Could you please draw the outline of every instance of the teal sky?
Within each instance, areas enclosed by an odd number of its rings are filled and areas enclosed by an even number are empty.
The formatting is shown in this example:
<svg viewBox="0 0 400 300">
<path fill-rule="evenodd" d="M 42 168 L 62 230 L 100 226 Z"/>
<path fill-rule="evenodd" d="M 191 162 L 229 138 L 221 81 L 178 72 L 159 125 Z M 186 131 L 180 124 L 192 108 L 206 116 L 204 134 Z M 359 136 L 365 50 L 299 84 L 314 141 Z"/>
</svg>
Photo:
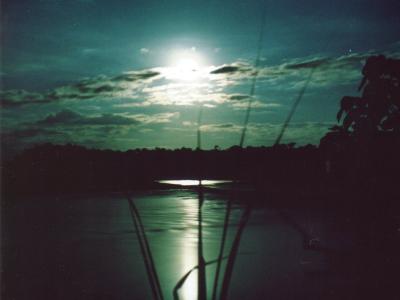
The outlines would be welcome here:
<svg viewBox="0 0 400 300">
<path fill-rule="evenodd" d="M 72 143 L 95 148 L 121 150 L 160 147 L 172 148 L 195 147 L 196 139 L 197 116 L 200 105 L 204 106 L 202 128 L 204 147 L 211 148 L 217 145 L 223 148 L 238 144 L 252 79 L 262 12 L 265 11 L 266 17 L 258 79 L 255 92 L 246 145 L 271 145 L 291 106 L 311 69 L 316 67 L 311 82 L 282 142 L 311 143 L 316 144 L 334 122 L 339 100 L 345 95 L 356 95 L 364 59 L 370 55 L 379 53 L 395 57 L 400 57 L 400 1 L 349 0 L 345 1 L 226 1 L 154 1 L 52 0 L 32 1 L 6 0 L 2 2 L 1 81 L 1 114 L 2 142 L 6 151 L 15 152 L 41 142 Z"/>
</svg>

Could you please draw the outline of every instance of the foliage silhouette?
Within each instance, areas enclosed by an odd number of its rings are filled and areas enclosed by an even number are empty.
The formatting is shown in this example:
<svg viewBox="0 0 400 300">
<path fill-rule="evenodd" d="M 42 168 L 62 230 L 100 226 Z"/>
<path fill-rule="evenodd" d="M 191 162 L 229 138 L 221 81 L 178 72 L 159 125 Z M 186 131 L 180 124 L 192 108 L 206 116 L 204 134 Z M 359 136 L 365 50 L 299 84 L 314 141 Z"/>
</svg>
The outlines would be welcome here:
<svg viewBox="0 0 400 300">
<path fill-rule="evenodd" d="M 398 160 L 395 154 L 400 145 L 400 59 L 387 58 L 382 55 L 368 57 L 362 71 L 363 77 L 358 89 L 362 92 L 360 97 L 346 96 L 342 98 L 337 116 L 338 125 L 333 126 L 330 131 L 321 139 L 320 148 L 324 154 L 329 169 L 333 170 L 336 175 L 342 177 L 343 181 L 357 182 L 361 184 L 368 184 L 372 179 L 376 184 L 379 177 L 382 183 L 388 179 L 389 174 L 398 167 Z"/>
<path fill-rule="evenodd" d="M 339 123 L 342 119 L 342 129 L 351 131 L 355 134 L 370 134 L 379 131 L 392 131 L 400 133 L 400 60 L 388 58 L 382 55 L 377 56 L 372 56 L 368 58 L 362 71 L 363 77 L 359 87 L 359 91 L 363 91 L 361 97 L 354 97 L 346 96 L 342 98 L 340 105 L 340 109 L 336 116 Z"/>
</svg>

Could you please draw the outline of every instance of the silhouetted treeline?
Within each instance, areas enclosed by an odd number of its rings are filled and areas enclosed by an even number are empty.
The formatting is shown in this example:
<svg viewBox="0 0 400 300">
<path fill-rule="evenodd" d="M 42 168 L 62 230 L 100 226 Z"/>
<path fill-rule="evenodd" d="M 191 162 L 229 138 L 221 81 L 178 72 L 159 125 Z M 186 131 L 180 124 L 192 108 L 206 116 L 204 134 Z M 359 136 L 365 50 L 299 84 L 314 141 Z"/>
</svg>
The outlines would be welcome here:
<svg viewBox="0 0 400 300">
<path fill-rule="evenodd" d="M 300 148 L 294 148 L 290 145 L 282 145 L 277 148 L 257 147 L 250 147 L 243 149 L 235 147 L 225 150 L 215 150 L 201 151 L 184 148 L 175 150 L 157 149 L 153 150 L 141 149 L 123 152 L 107 150 L 95 150 L 73 145 L 58 145 L 44 144 L 27 150 L 15 158 L 5 166 L 3 174 L 3 185 L 5 192 L 45 193 L 75 191 L 119 190 L 140 188 L 152 186 L 153 180 L 174 178 L 187 179 L 195 179 L 199 178 L 255 180 L 260 176 L 277 178 L 284 177 L 288 180 L 293 177 L 299 176 L 303 177 L 302 173 L 307 172 L 311 174 L 320 170 L 320 161 L 317 148 L 311 145 Z"/>
<path fill-rule="evenodd" d="M 31 193 L 118 191 L 154 187 L 154 180 L 163 179 L 236 179 L 250 182 L 262 189 L 280 186 L 284 189 L 293 186 L 299 186 L 303 189 L 318 189 L 325 180 L 333 184 L 342 183 L 352 185 L 359 181 L 379 183 L 391 182 L 397 178 L 397 172 L 400 168 L 400 160 L 399 156 L 400 142 L 392 137 L 380 137 L 380 142 L 371 144 L 376 146 L 369 149 L 358 149 L 357 143 L 344 142 L 346 137 L 327 135 L 319 148 L 311 145 L 295 148 L 292 144 L 273 147 L 249 147 L 242 149 L 235 146 L 225 150 L 211 150 L 201 151 L 184 148 L 174 150 L 160 149 L 150 150 L 144 149 L 130 150 L 125 152 L 106 150 L 95 150 L 73 145 L 59 145 L 45 144 L 26 150 L 3 167 L 3 192 L 10 194 Z"/>
</svg>

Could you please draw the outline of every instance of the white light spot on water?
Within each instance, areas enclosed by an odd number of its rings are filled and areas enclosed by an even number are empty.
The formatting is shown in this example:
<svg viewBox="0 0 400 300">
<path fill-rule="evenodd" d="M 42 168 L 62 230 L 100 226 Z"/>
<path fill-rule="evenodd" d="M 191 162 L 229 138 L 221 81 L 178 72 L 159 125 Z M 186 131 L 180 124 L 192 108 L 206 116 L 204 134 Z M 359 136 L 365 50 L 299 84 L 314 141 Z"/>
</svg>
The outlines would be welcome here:
<svg viewBox="0 0 400 300">
<path fill-rule="evenodd" d="M 199 180 L 160 180 L 156 182 L 167 184 L 184 186 L 198 186 L 199 184 Z M 202 180 L 202 185 L 214 185 L 224 183 L 229 183 L 233 181 L 228 180 Z"/>
</svg>

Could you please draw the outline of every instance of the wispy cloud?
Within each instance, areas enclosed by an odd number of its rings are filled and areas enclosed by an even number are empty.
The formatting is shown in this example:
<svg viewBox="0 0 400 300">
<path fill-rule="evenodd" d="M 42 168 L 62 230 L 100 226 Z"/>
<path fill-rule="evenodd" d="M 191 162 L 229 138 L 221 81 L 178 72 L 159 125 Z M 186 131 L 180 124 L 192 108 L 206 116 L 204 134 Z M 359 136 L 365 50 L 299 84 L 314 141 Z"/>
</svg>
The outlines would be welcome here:
<svg viewBox="0 0 400 300">
<path fill-rule="evenodd" d="M 233 109 L 238 110 L 242 110 L 247 109 L 249 105 L 249 101 L 251 97 L 248 95 L 242 94 L 230 94 L 232 95 L 228 95 L 228 102 L 227 100 L 228 105 L 232 106 Z M 251 104 L 250 104 L 252 109 L 269 109 L 278 108 L 282 106 L 281 104 L 275 101 L 271 101 L 261 100 L 256 99 L 253 96 L 251 100 Z"/>
<path fill-rule="evenodd" d="M 74 84 L 58 87 L 51 91 L 42 93 L 33 93 L 22 90 L 11 90 L 5 91 L 0 94 L 1 100 L 0 104 L 4 107 L 12 107 L 31 104 L 36 104 L 47 103 L 56 101 L 71 100 L 81 100 L 98 98 L 109 99 L 118 97 L 129 98 L 134 98 L 136 93 L 147 84 L 158 78 L 160 74 L 152 69 L 145 69 L 147 70 L 127 72 L 113 77 L 103 76 L 82 80 Z"/>
<path fill-rule="evenodd" d="M 71 110 L 65 109 L 53 115 L 48 115 L 45 119 L 37 121 L 35 125 L 43 125 L 47 126 L 51 125 L 78 126 L 91 125 L 95 126 L 120 125 L 139 125 L 140 121 L 132 117 L 133 118 L 112 114 L 103 114 L 99 116 L 95 116 L 87 117 L 75 112 Z"/>
<path fill-rule="evenodd" d="M 271 88 L 275 87 L 284 88 L 288 90 L 296 88 L 303 83 L 311 69 L 316 69 L 309 87 L 323 87 L 354 83 L 361 78 L 360 70 L 364 61 L 371 53 L 364 54 L 353 54 L 334 58 L 326 57 L 311 57 L 292 59 L 277 65 L 265 65 L 256 69 L 251 64 L 244 61 L 238 61 L 231 64 L 214 67 L 207 67 L 197 70 L 192 70 L 196 80 L 185 80 L 184 75 L 179 68 L 165 67 L 126 72 L 115 76 L 100 76 L 83 80 L 73 84 L 59 87 L 44 93 L 35 93 L 22 90 L 8 90 L 1 93 L 1 106 L 6 107 L 12 107 L 30 104 L 36 104 L 67 100 L 104 99 L 108 100 L 117 99 L 128 99 L 137 100 L 130 105 L 132 106 L 169 105 L 191 105 L 198 103 L 220 104 L 231 100 L 238 101 L 241 95 L 229 94 L 225 89 L 246 84 L 257 72 L 259 82 Z M 146 48 L 142 48 L 143 53 L 150 51 Z"/>
<path fill-rule="evenodd" d="M 360 79 L 361 75 L 360 70 L 364 62 L 372 53 L 359 54 L 355 53 L 349 55 L 337 57 L 320 57 L 318 56 L 292 59 L 276 65 L 265 65 L 255 68 L 248 64 L 240 63 L 236 63 L 219 67 L 211 71 L 210 75 L 223 75 L 227 76 L 229 80 L 227 84 L 229 85 L 231 81 L 236 81 L 249 79 L 257 73 L 259 82 L 273 86 L 285 87 L 286 89 L 297 88 L 299 84 L 302 84 L 307 77 L 311 69 L 315 69 L 310 86 L 317 87 L 324 87 L 343 84 L 350 84 Z"/>
<path fill-rule="evenodd" d="M 142 114 L 137 114 L 133 115 L 133 118 L 138 121 L 144 124 L 156 124 L 169 123 L 174 119 L 175 119 L 179 118 L 180 114 L 179 112 L 168 112 L 164 113 L 157 113 L 152 115 Z"/>
<path fill-rule="evenodd" d="M 220 124 L 207 124 L 203 125 L 200 127 L 201 131 L 206 132 L 211 132 L 215 133 L 216 132 L 220 133 L 227 132 L 235 132 L 237 133 L 241 131 L 243 127 L 232 123 L 222 123 Z"/>
<path fill-rule="evenodd" d="M 51 101 L 51 100 L 44 96 L 43 94 L 39 93 L 30 92 L 23 90 L 6 90 L 8 91 L 4 91 L 0 92 L 0 105 L 5 108 L 11 107 L 15 107 L 28 104 L 34 104 L 47 103 Z"/>
<path fill-rule="evenodd" d="M 229 64 L 218 66 L 210 66 L 197 70 L 193 80 L 186 80 L 175 67 L 163 67 L 126 72 L 112 76 L 99 76 L 82 80 L 75 83 L 62 86 L 46 92 L 30 92 L 23 90 L 10 90 L 1 92 L 1 104 L 4 109 L 2 135 L 6 142 L 25 144 L 41 141 L 66 142 L 102 141 L 107 145 L 116 140 L 127 145 L 141 134 L 156 136 L 161 134 L 159 130 L 179 140 L 174 133 L 178 131 L 185 134 L 186 141 L 192 138 L 194 128 L 193 113 L 188 108 L 200 105 L 213 108 L 209 110 L 211 116 L 201 128 L 205 134 L 223 139 L 228 143 L 234 144 L 242 128 L 238 122 L 242 117 L 242 110 L 246 110 L 251 99 L 254 117 L 249 125 L 247 143 L 256 145 L 271 144 L 278 133 L 290 100 L 302 86 L 310 71 L 314 68 L 314 73 L 309 90 L 310 98 L 330 90 L 341 92 L 337 87 L 341 85 L 355 85 L 361 77 L 361 69 L 364 61 L 371 53 L 333 57 L 316 56 L 287 60 L 275 65 L 267 65 L 265 60 L 257 70 L 250 64 L 242 60 Z M 317 143 L 332 124 L 313 122 L 322 118 L 316 117 L 308 122 L 290 124 L 283 140 L 301 143 Z M 256 93 L 252 98 L 247 94 L 251 80 L 257 71 L 258 77 Z M 263 123 L 263 113 L 270 113 L 269 123 Z M 308 118 L 303 115 L 300 120 Z"/>
<path fill-rule="evenodd" d="M 91 126 L 136 126 L 150 124 L 157 124 L 168 123 L 180 116 L 179 112 L 170 112 L 150 114 L 138 114 L 122 113 L 118 114 L 112 113 L 105 113 L 98 115 L 84 115 L 68 109 L 64 109 L 54 114 L 51 114 L 46 117 L 28 125 L 41 126 L 41 127 L 54 126 L 82 127 Z"/>
<path fill-rule="evenodd" d="M 295 142 L 299 144 L 304 144 L 311 143 L 318 144 L 320 139 L 327 133 L 330 127 L 334 124 L 330 122 L 297 122 L 289 124 L 283 139 L 283 143 L 288 142 Z M 247 130 L 247 139 L 246 137 L 247 144 L 256 145 L 272 145 L 279 133 L 282 127 L 281 123 L 274 124 L 272 123 L 249 123 Z M 206 124 L 201 126 L 201 130 L 206 134 L 234 134 L 238 137 L 243 129 L 242 125 L 231 123 L 219 123 L 215 124 Z"/>
<path fill-rule="evenodd" d="M 21 124 L 17 127 L 8 128 L 4 129 L 1 135 L 3 142 L 16 148 L 22 148 L 26 145 L 42 142 L 71 143 L 77 143 L 89 146 L 93 145 L 87 141 L 92 143 L 102 141 L 103 147 L 112 146 L 112 142 L 124 140 L 132 140 L 134 135 L 140 133 L 148 133 L 156 128 L 160 129 L 163 125 L 171 122 L 180 116 L 178 112 L 170 112 L 150 114 L 115 114 L 109 113 L 97 115 L 84 115 L 69 109 L 64 109 L 56 113 L 50 114 L 46 117 L 30 123 L 26 122 Z"/>
<path fill-rule="evenodd" d="M 146 48 L 142 48 L 138 51 L 143 55 L 148 55 L 150 53 L 150 49 Z"/>
</svg>

